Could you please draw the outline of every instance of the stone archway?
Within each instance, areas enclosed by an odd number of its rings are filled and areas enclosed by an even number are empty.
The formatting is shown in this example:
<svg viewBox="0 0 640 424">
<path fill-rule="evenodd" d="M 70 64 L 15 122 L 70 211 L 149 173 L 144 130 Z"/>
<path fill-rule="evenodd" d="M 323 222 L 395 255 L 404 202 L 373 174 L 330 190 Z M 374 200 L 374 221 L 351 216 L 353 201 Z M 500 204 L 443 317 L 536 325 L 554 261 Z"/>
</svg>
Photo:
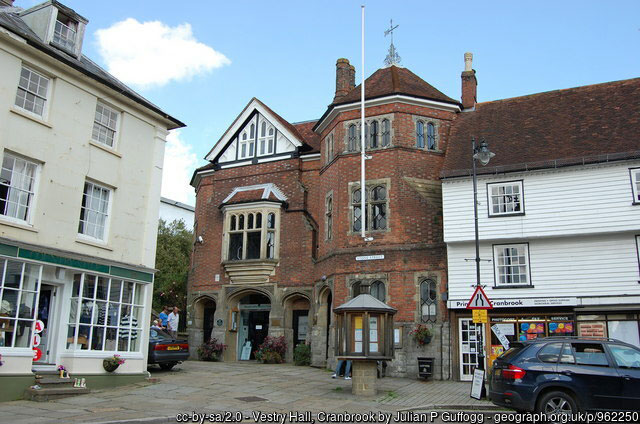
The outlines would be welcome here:
<svg viewBox="0 0 640 424">
<path fill-rule="evenodd" d="M 245 359 L 254 359 L 254 352 L 270 332 L 270 316 L 272 300 L 268 292 L 256 289 L 247 289 L 237 293 L 228 299 L 227 303 L 229 314 L 225 342 L 227 346 L 224 356 L 226 361 L 235 361 Z M 243 349 L 246 345 L 247 355 L 243 356 Z"/>
<path fill-rule="evenodd" d="M 332 346 L 330 334 L 332 321 L 332 292 L 329 286 L 324 286 L 319 290 L 318 299 L 318 304 L 314 328 L 313 328 L 312 351 L 312 366 L 326 366 L 328 358 L 331 356 L 330 346 Z"/>
<path fill-rule="evenodd" d="M 192 356 L 195 357 L 194 353 L 200 345 L 208 341 L 211 336 L 212 331 L 214 327 L 214 316 L 216 308 L 216 300 L 209 296 L 202 296 L 193 301 L 192 305 L 193 317 L 192 323 L 188 326 L 189 338 L 189 345 L 192 352 Z"/>
<path fill-rule="evenodd" d="M 291 293 L 283 300 L 284 324 L 285 338 L 288 346 L 286 356 L 286 362 L 293 362 L 293 351 L 296 345 L 302 343 L 307 343 L 311 338 L 311 332 L 310 311 L 311 307 L 310 300 L 306 294 L 300 293 Z"/>
</svg>

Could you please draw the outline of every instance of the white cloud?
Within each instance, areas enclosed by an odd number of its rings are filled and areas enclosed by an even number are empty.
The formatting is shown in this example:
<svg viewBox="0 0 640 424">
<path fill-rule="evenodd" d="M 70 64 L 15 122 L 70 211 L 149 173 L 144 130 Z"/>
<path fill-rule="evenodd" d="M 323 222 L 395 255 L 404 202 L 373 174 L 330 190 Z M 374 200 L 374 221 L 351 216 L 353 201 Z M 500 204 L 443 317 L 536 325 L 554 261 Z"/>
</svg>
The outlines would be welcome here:
<svg viewBox="0 0 640 424">
<path fill-rule="evenodd" d="M 171 27 L 159 21 L 145 22 L 141 23 L 132 17 L 114 24 L 110 28 L 96 30 L 98 50 L 110 72 L 123 81 L 140 87 L 161 86 L 173 80 L 180 81 L 232 63 L 227 57 L 195 39 L 190 24 L 186 23 L 175 27 Z"/>
<path fill-rule="evenodd" d="M 165 147 L 165 153 L 161 191 L 162 196 L 188 204 L 195 205 L 195 198 L 194 189 L 189 184 L 192 174 L 196 167 L 198 162 L 196 154 L 192 150 L 191 146 L 185 143 L 180 137 L 180 130 L 173 130 L 167 137 L 167 143 Z"/>
</svg>

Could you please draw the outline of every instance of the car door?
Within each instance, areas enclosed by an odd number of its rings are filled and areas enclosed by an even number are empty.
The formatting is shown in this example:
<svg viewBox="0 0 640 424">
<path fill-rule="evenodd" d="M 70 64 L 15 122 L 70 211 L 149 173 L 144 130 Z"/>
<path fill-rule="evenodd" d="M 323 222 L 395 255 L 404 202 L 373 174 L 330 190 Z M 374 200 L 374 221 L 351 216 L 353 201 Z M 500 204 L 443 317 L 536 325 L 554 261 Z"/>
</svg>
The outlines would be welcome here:
<svg viewBox="0 0 640 424">
<path fill-rule="evenodd" d="M 640 410 L 640 350 L 630 346 L 615 344 L 609 344 L 608 347 L 616 367 L 621 383 L 621 408 L 627 410 Z"/>
<path fill-rule="evenodd" d="M 620 409 L 621 383 L 617 372 L 606 353 L 603 343 L 599 342 L 584 342 L 574 341 L 566 344 L 560 359 L 558 370 L 564 379 L 580 397 L 580 407 L 584 409 Z"/>
</svg>

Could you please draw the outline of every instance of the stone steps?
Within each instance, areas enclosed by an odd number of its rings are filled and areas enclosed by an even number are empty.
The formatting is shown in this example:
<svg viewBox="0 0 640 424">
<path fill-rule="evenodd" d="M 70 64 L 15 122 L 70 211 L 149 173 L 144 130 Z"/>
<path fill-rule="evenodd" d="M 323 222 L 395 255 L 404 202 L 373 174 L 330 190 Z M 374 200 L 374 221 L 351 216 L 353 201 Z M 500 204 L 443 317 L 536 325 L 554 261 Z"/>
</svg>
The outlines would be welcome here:
<svg viewBox="0 0 640 424">
<path fill-rule="evenodd" d="M 24 394 L 24 398 L 28 400 L 41 402 L 72 396 L 89 393 L 91 391 L 87 388 L 79 388 L 73 387 L 75 380 L 74 378 L 61 378 L 55 373 L 40 373 L 36 375 L 35 382 L 41 388 L 27 388 Z"/>
</svg>

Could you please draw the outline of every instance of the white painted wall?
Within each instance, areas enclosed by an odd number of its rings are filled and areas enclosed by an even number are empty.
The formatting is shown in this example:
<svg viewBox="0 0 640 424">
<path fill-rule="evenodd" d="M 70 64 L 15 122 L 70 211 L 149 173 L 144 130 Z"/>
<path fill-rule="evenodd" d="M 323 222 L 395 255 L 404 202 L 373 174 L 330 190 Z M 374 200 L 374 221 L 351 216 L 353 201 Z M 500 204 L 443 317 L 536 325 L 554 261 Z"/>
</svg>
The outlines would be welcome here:
<svg viewBox="0 0 640 424">
<path fill-rule="evenodd" d="M 195 211 L 186 209 L 184 207 L 176 205 L 171 200 L 162 198 L 160 204 L 159 217 L 169 223 L 175 220 L 183 220 L 185 224 L 187 229 L 193 230 Z"/>
<path fill-rule="evenodd" d="M 0 152 L 8 150 L 42 163 L 34 205 L 32 225 L 15 225 L 0 216 L 0 236 L 26 242 L 150 268 L 154 268 L 162 168 L 167 124 L 126 100 L 106 91 L 91 80 L 62 67 L 42 55 L 33 56 L 32 49 L 26 46 L 22 49 L 6 41 L 6 34 L 0 34 L 0 107 Z M 84 184 L 87 178 L 113 188 L 108 236 L 105 243 L 87 243 L 78 237 L 78 224 Z M 32 119 L 21 113 L 14 105 L 22 61 L 51 77 L 48 113 L 44 120 Z M 115 149 L 103 148 L 90 141 L 96 105 L 99 98 L 121 110 L 118 140 Z"/>
<path fill-rule="evenodd" d="M 634 162 L 566 168 L 558 170 L 511 174 L 498 176 L 482 176 L 478 178 L 479 230 L 481 240 L 492 240 L 590 234 L 640 230 L 640 205 L 632 205 L 633 196 L 629 173 L 629 168 L 640 166 L 640 160 Z M 447 243 L 474 240 L 473 217 L 473 192 L 471 178 L 444 180 L 442 185 L 443 193 L 444 237 Z M 488 217 L 487 200 L 487 182 L 523 180 L 525 216 Z"/>
</svg>

